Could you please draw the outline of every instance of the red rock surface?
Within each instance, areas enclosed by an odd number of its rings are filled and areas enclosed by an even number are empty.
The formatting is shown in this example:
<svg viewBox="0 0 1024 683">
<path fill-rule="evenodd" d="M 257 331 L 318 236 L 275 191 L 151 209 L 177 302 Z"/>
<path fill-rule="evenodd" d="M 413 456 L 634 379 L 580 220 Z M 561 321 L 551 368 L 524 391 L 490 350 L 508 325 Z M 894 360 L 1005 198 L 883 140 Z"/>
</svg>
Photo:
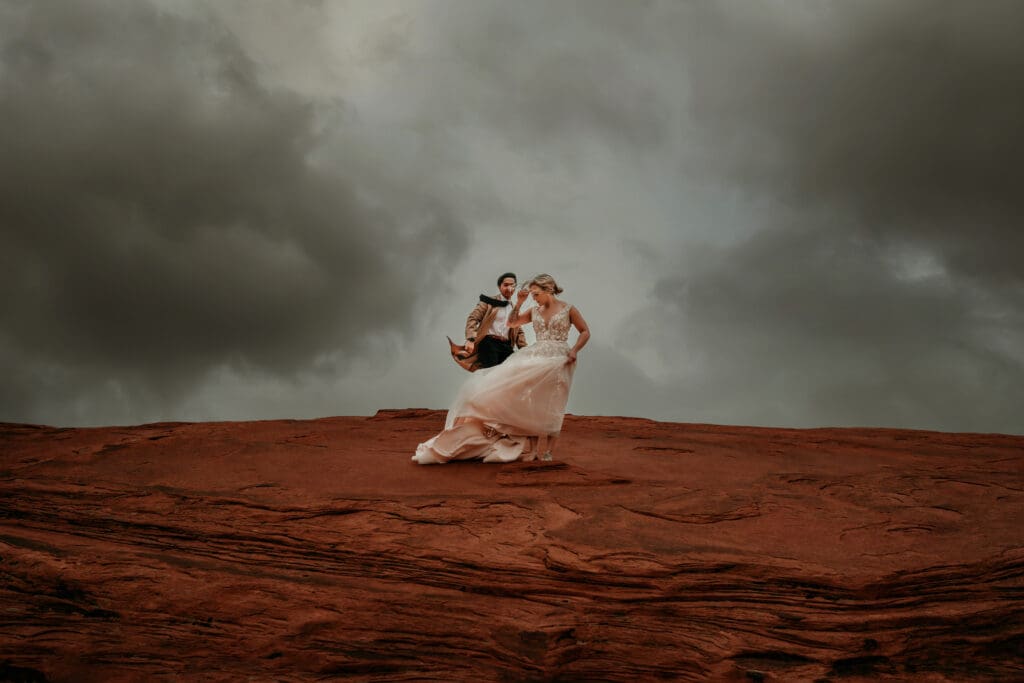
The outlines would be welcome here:
<svg viewBox="0 0 1024 683">
<path fill-rule="evenodd" d="M 0 680 L 96 681 L 189 679 L 206 680 L 532 680 L 1024 680 L 1024 437 L 870 429 L 789 430 L 664 423 L 612 417 L 567 417 L 559 459 L 553 463 L 412 465 L 413 447 L 442 427 L 442 411 L 407 410 L 306 421 L 170 424 L 88 430 L 0 424 Z"/>
</svg>

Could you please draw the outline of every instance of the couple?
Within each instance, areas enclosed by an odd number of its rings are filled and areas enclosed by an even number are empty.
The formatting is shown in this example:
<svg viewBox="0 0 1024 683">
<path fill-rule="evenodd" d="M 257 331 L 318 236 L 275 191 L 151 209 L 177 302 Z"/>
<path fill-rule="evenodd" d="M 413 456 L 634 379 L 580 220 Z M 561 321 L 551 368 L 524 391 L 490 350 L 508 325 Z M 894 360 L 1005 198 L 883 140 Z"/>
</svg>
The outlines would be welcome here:
<svg viewBox="0 0 1024 683">
<path fill-rule="evenodd" d="M 576 308 L 556 297 L 563 291 L 549 274 L 537 275 L 518 291 L 514 305 L 508 305 L 516 286 L 515 274 L 507 273 L 498 279 L 499 293 L 497 300 L 484 296 L 467 323 L 467 339 L 464 354 L 476 354 L 477 362 L 470 365 L 460 364 L 475 372 L 463 385 L 448 413 L 443 431 L 417 447 L 413 460 L 420 464 L 440 464 L 452 460 L 481 459 L 486 462 L 508 462 L 519 460 L 550 459 L 561 428 L 578 352 L 589 340 L 590 332 L 582 316 Z M 521 327 L 533 323 L 536 343 L 513 353 L 513 339 L 519 348 L 526 344 Z M 580 334 L 572 349 L 567 343 L 570 327 L 575 327 Z M 532 295 L 535 305 L 522 312 L 522 304 Z M 539 456 L 542 438 L 544 442 L 544 454 Z"/>
</svg>

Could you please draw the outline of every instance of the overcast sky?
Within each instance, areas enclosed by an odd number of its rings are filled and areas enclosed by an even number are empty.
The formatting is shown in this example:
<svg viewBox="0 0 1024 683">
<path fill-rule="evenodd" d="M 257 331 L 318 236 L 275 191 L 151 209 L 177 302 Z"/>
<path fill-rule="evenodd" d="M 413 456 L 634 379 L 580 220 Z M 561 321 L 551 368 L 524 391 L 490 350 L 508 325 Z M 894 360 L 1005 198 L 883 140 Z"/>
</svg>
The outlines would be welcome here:
<svg viewBox="0 0 1024 683">
<path fill-rule="evenodd" d="M 74 425 L 373 414 L 379 408 L 446 407 L 466 374 L 447 357 L 445 335 L 460 338 L 469 309 L 502 271 L 553 274 L 592 326 L 592 341 L 581 354 L 569 406 L 572 413 L 640 416 L 671 421 L 787 426 L 882 426 L 1024 433 L 1024 46 L 1024 3 L 1013 0 L 602 1 L 598 0 L 120 0 L 0 0 L 0 421 Z"/>
</svg>

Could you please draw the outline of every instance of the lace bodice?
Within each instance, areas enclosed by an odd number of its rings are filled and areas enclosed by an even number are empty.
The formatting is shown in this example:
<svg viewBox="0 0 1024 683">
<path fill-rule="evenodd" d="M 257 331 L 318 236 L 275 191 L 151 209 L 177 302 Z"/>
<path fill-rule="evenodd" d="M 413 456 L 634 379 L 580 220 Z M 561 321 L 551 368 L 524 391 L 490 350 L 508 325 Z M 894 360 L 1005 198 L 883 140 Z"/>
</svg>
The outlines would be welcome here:
<svg viewBox="0 0 1024 683">
<path fill-rule="evenodd" d="M 562 301 L 562 309 L 551 317 L 549 323 L 545 323 L 538 309 L 534 309 L 532 320 L 537 342 L 547 341 L 563 343 L 567 342 L 571 325 L 570 314 L 571 305 Z"/>
</svg>

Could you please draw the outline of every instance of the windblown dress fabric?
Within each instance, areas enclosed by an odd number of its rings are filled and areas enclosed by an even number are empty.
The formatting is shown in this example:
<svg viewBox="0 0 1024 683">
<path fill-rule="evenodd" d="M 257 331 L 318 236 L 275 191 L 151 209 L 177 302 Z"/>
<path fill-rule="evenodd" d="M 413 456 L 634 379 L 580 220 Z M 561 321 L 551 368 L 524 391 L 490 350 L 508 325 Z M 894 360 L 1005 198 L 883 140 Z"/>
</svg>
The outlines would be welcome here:
<svg viewBox="0 0 1024 683">
<path fill-rule="evenodd" d="M 476 371 L 462 386 L 448 413 L 444 431 L 418 446 L 412 459 L 422 465 L 465 459 L 481 459 L 487 462 L 510 462 L 521 458 L 529 436 L 557 435 L 561 429 L 575 366 L 568 363 L 570 319 L 570 304 L 565 304 L 546 323 L 535 308 L 532 321 L 536 336 L 535 343 L 515 353 L 499 366 Z"/>
</svg>

